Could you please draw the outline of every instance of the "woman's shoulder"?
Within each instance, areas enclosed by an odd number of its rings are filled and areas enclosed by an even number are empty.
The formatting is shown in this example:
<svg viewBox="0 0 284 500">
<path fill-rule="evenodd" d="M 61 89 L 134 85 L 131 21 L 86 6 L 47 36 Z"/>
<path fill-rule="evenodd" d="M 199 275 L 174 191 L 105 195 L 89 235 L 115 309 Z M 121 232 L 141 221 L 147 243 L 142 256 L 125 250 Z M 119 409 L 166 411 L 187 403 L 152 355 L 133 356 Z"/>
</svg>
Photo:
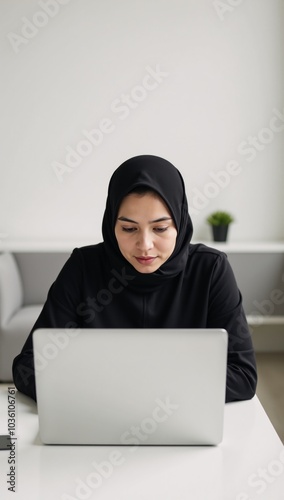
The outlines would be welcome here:
<svg viewBox="0 0 284 500">
<path fill-rule="evenodd" d="M 92 261 L 93 263 L 96 262 L 101 262 L 102 259 L 105 259 L 105 255 L 104 244 L 102 243 L 97 243 L 99 244 L 95 244 L 79 247 L 74 248 L 71 255 L 71 259 L 75 261 L 75 260 L 79 261 L 84 262 Z"/>
<path fill-rule="evenodd" d="M 198 243 L 194 244 L 190 244 L 189 247 L 189 257 L 196 256 L 196 258 L 201 258 L 206 259 L 206 258 L 215 260 L 215 259 L 219 257 L 222 259 L 227 259 L 227 255 L 223 252 L 215 248 L 206 245 L 202 243 Z"/>
<path fill-rule="evenodd" d="M 231 273 L 231 266 L 228 259 L 227 254 L 215 248 L 199 243 L 195 244 L 190 244 L 189 252 L 188 256 L 187 269 L 199 269 L 203 274 L 207 272 L 211 273 L 213 272 L 217 276 L 226 274 Z"/>
<path fill-rule="evenodd" d="M 95 255 L 97 255 L 104 252 L 104 244 L 103 242 L 99 242 L 101 243 L 87 245 L 85 246 L 77 247 L 72 251 L 75 252 L 76 252 L 84 256 Z"/>
<path fill-rule="evenodd" d="M 224 271 L 231 267 L 230 266 L 227 254 L 215 248 L 206 245 L 202 243 L 197 243 L 195 244 L 190 244 L 188 258 L 187 267 L 191 268 L 195 266 L 199 267 L 203 269 L 214 269 L 215 271 L 218 269 Z"/>
</svg>

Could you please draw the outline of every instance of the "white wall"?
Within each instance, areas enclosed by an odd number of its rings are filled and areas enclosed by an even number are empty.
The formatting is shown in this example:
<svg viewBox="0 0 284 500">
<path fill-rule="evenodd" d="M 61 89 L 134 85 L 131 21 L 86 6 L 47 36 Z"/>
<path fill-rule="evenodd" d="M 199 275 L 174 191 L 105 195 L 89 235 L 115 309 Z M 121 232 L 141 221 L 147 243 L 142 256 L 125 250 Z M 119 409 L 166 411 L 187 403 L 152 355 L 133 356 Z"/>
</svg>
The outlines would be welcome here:
<svg viewBox="0 0 284 500">
<path fill-rule="evenodd" d="M 230 210 L 237 218 L 230 230 L 230 240 L 279 240 L 284 238 L 283 212 L 284 64 L 284 0 L 83 0 L 0 0 L 1 58 L 1 152 L 0 233 L 6 233 L 10 239 L 50 239 L 99 241 L 101 237 L 101 220 L 104 208 L 108 181 L 113 170 L 125 159 L 138 154 L 154 154 L 165 157 L 179 168 L 185 179 L 195 230 L 194 239 L 210 239 L 211 235 L 204 218 L 214 209 Z M 79 142 L 86 138 L 82 132 L 103 128 L 96 145 Z M 67 147 L 80 149 L 72 168 L 66 161 Z M 65 170 L 60 176 L 52 166 L 57 161 Z M 128 106 L 120 102 L 125 94 L 132 97 Z M 147 76 L 159 68 L 163 74 L 155 78 Z M 256 137 L 255 146 L 247 145 L 251 137 Z M 230 170 L 225 177 L 219 171 Z"/>
</svg>

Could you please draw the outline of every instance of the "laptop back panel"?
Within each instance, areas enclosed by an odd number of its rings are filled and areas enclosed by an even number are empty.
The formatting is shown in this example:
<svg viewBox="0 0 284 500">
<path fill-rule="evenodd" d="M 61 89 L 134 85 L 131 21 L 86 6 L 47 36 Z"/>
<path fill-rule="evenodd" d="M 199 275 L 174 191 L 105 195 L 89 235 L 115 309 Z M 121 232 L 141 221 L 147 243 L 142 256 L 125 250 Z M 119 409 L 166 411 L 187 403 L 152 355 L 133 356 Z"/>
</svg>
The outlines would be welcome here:
<svg viewBox="0 0 284 500">
<path fill-rule="evenodd" d="M 36 386 L 41 440 L 47 444 L 140 445 L 216 445 L 222 440 L 225 397 L 227 353 L 227 334 L 226 330 L 148 329 L 80 329 L 76 330 L 56 329 L 39 329 L 33 335 L 36 377 Z"/>
</svg>

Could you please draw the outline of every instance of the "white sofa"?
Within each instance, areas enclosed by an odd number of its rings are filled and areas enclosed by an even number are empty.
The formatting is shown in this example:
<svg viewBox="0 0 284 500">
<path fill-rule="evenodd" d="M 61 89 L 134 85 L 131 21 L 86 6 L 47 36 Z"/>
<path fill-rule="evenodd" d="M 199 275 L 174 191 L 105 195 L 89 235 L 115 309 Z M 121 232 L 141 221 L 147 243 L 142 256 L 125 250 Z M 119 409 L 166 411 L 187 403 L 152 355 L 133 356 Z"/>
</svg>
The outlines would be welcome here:
<svg viewBox="0 0 284 500">
<path fill-rule="evenodd" d="M 21 350 L 27 337 L 39 314 L 45 301 L 49 288 L 55 279 L 70 254 L 66 252 L 18 252 L 14 253 L 4 252 L 0 254 L 0 381 L 5 382 L 12 381 L 12 363 L 14 358 Z"/>
</svg>

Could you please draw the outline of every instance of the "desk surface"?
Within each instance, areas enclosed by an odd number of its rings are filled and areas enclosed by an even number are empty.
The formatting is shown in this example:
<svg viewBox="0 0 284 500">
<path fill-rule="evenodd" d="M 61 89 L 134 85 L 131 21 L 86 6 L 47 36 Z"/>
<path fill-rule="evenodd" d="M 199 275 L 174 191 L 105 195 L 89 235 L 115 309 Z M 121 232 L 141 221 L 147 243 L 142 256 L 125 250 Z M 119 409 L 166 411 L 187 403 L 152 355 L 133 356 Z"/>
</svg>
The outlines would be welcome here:
<svg viewBox="0 0 284 500">
<path fill-rule="evenodd" d="M 261 405 L 256 396 L 250 401 L 226 404 L 225 409 L 225 422 L 223 442 L 218 447 L 156 447 L 66 446 L 46 446 L 41 444 L 38 434 L 38 418 L 36 404 L 24 395 L 16 393 L 15 405 L 16 411 L 15 417 L 17 438 L 14 452 L 10 450 L 0 451 L 0 484 L 1 500 L 12 498 L 23 500 L 145 500 L 284 500 L 284 448 Z M 7 434 L 8 426 L 8 388 L 2 388 L 0 394 L 0 434 Z M 8 489 L 7 479 L 13 476 L 6 476 L 11 471 L 9 463 L 15 456 L 16 493 L 12 494 Z M 10 409 L 13 410 L 13 401 L 10 397 Z"/>
</svg>

